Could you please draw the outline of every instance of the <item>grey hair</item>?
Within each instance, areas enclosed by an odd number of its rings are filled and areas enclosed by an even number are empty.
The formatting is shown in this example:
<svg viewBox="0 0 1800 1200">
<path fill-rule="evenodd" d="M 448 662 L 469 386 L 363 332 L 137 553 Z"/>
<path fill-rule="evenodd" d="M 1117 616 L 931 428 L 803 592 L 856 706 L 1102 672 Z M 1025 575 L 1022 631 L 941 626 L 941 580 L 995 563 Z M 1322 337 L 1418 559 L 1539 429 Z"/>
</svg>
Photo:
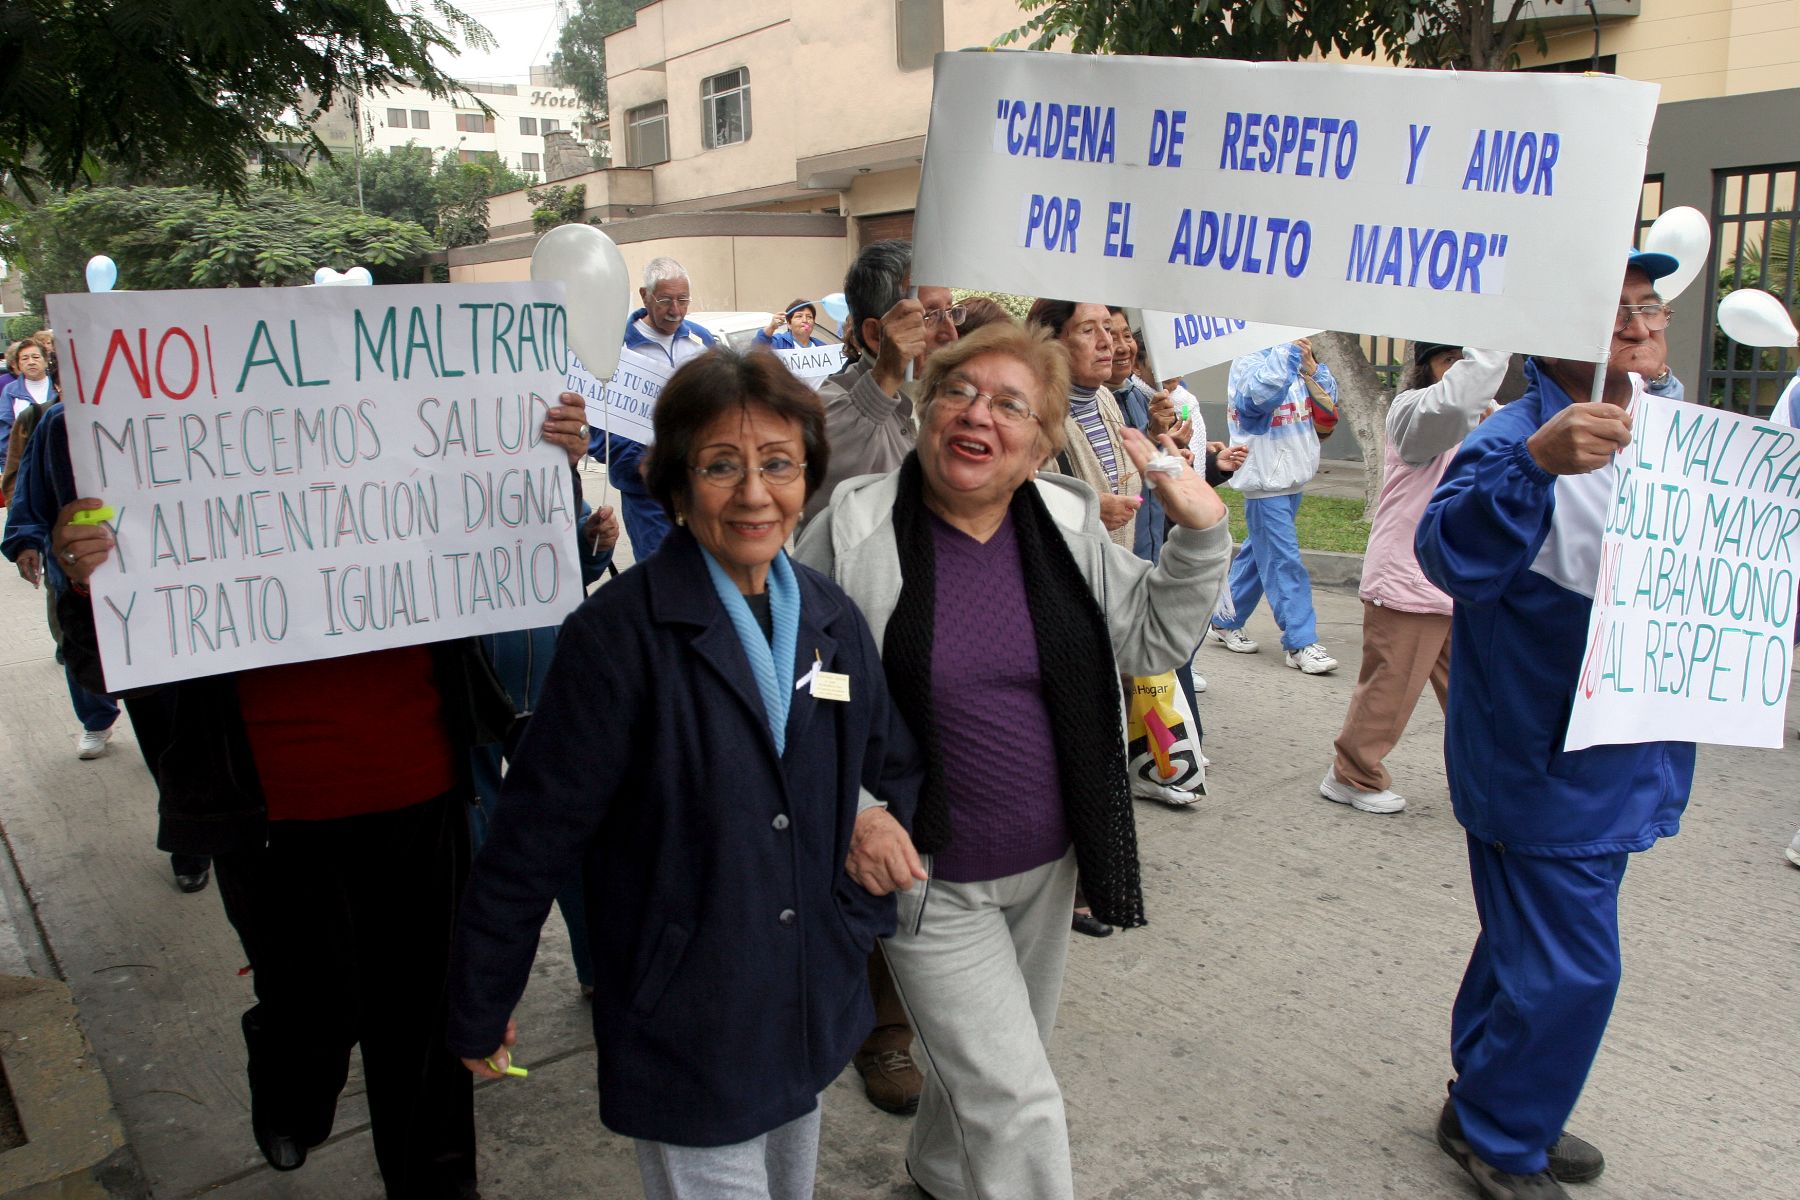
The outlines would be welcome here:
<svg viewBox="0 0 1800 1200">
<path fill-rule="evenodd" d="M 689 279 L 688 272 L 678 261 L 666 256 L 659 256 L 649 261 L 644 270 L 642 287 L 647 292 L 653 291 L 658 283 L 678 279 Z"/>
<path fill-rule="evenodd" d="M 844 284 L 844 294 L 848 311 L 847 331 L 861 348 L 860 329 L 865 318 L 881 318 L 903 298 L 903 288 L 910 272 L 912 245 L 910 241 L 897 239 L 872 243 L 860 252 L 847 273 Z"/>
</svg>

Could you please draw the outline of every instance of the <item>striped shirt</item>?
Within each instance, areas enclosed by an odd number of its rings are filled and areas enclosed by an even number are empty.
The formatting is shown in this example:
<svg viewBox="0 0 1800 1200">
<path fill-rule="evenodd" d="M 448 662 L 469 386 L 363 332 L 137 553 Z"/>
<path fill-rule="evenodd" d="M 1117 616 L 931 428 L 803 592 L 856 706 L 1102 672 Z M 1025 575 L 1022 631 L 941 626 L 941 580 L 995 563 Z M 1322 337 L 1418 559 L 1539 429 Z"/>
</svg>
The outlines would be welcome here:
<svg viewBox="0 0 1800 1200">
<path fill-rule="evenodd" d="M 1111 436 L 1100 413 L 1096 389 L 1074 388 L 1070 400 L 1070 413 L 1085 434 L 1106 475 L 1111 490 L 1116 492 L 1119 479 L 1119 465 Z"/>
</svg>

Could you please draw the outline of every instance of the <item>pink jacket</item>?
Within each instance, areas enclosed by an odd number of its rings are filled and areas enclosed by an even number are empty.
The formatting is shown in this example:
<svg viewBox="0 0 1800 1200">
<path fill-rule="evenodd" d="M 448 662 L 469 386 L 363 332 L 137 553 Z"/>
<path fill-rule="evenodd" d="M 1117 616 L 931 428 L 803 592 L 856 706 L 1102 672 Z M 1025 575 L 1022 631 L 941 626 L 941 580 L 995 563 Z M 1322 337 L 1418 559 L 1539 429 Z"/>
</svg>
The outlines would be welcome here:
<svg viewBox="0 0 1800 1200">
<path fill-rule="evenodd" d="M 1365 556 L 1359 595 L 1369 602 L 1407 612 L 1449 615 L 1453 607 L 1451 599 L 1425 579 L 1414 553 L 1414 535 L 1429 500 L 1465 436 L 1479 423 L 1505 378 L 1509 360 L 1508 354 L 1470 348 L 1437 384 L 1397 395 L 1387 415 L 1386 473 Z"/>
</svg>

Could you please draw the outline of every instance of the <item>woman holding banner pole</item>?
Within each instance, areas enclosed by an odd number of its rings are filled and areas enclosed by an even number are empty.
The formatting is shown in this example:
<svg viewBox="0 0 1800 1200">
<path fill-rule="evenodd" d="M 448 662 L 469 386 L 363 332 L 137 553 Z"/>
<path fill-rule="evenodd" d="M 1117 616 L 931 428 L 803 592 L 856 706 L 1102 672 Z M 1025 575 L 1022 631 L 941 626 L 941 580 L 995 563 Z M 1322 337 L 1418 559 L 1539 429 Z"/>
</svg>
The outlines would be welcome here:
<svg viewBox="0 0 1800 1200">
<path fill-rule="evenodd" d="M 212 855 L 221 897 L 251 965 L 256 1004 L 244 1013 L 253 1136 L 271 1168 L 291 1172 L 330 1134 L 353 1047 L 360 1045 L 375 1156 L 389 1200 L 466 1200 L 477 1195 L 471 1079 L 445 1047 L 445 982 L 456 904 L 469 866 L 469 749 L 506 735 L 514 709 L 470 638 L 253 669 L 166 684 L 173 733 L 157 764 L 161 849 Z M 83 497 L 61 507 L 50 544 L 71 585 L 60 601 L 65 657 L 89 687 L 104 688 L 87 582 L 115 547 L 107 525 L 73 523 L 78 512 L 103 507 L 100 499 Z M 565 450 L 572 468 L 587 445 L 584 412 L 565 403 L 549 408 L 543 436 Z M 36 436 L 62 436 L 58 419 Z"/>
</svg>

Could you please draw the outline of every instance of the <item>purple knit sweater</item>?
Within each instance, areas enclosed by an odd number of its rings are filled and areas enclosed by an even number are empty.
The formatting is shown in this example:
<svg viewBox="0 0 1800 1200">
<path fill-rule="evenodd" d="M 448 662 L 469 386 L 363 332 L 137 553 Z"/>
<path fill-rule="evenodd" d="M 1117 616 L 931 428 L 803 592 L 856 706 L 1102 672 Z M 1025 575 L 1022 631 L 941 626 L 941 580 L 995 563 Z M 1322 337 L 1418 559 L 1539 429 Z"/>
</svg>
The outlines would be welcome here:
<svg viewBox="0 0 1800 1200">
<path fill-rule="evenodd" d="M 1010 514 L 985 545 L 932 516 L 936 581 L 932 665 L 932 691 L 952 834 L 950 844 L 936 856 L 933 875 L 953 883 L 982 882 L 1024 872 L 1061 858 L 1070 846 L 1048 711 L 1043 697 L 1034 629 L 1027 603 L 1021 561 Z"/>
</svg>

